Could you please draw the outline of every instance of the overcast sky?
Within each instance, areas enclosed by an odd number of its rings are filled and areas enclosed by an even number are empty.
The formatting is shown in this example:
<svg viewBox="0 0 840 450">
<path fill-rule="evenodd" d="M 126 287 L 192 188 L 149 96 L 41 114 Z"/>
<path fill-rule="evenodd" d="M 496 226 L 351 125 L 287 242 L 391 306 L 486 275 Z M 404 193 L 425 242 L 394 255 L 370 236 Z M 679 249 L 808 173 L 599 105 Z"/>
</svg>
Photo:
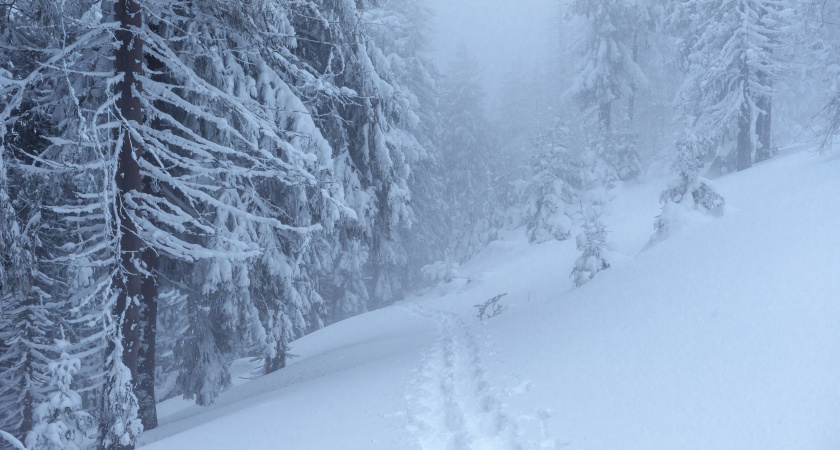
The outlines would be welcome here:
<svg viewBox="0 0 840 450">
<path fill-rule="evenodd" d="M 539 60 L 549 55 L 557 35 L 556 28 L 558 0 L 426 0 L 436 14 L 436 22 L 432 32 L 432 40 L 441 69 L 446 70 L 459 44 L 464 42 L 472 56 L 481 62 L 488 90 L 496 89 L 512 64 L 520 63 L 528 70 Z"/>
</svg>

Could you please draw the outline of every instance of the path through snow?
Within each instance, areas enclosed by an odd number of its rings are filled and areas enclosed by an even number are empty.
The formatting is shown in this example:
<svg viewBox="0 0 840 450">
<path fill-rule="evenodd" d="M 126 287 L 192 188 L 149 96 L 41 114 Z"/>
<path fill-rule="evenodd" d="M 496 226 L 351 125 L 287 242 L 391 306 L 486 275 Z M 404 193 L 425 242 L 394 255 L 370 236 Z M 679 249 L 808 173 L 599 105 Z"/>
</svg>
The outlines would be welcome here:
<svg viewBox="0 0 840 450">
<path fill-rule="evenodd" d="M 422 366 L 417 372 L 410 383 L 410 390 L 406 395 L 409 404 L 411 419 L 410 430 L 416 435 L 423 449 L 521 449 L 515 422 L 505 413 L 502 403 L 494 394 L 494 390 L 486 380 L 477 340 L 469 327 L 458 315 L 410 303 L 402 306 L 410 313 L 433 322 L 438 330 L 437 342 L 423 356 Z"/>
</svg>

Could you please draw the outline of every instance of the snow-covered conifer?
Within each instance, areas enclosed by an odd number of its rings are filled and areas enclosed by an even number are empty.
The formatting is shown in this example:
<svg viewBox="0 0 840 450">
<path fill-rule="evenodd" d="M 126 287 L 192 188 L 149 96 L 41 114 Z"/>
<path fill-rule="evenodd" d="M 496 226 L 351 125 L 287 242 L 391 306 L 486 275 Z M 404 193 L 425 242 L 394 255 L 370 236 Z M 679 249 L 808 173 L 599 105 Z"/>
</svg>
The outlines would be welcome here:
<svg viewBox="0 0 840 450">
<path fill-rule="evenodd" d="M 583 218 L 583 232 L 576 237 L 576 248 L 583 253 L 575 262 L 575 266 L 570 275 L 574 280 L 576 286 L 581 286 L 594 277 L 597 273 L 610 267 L 605 254 L 606 250 L 607 232 L 604 225 L 600 220 L 600 213 L 597 206 L 591 206 L 581 211 Z"/>
<path fill-rule="evenodd" d="M 566 138 L 568 131 L 557 120 L 548 127 L 540 131 L 532 144 L 537 148 L 532 160 L 532 169 L 534 173 L 527 188 L 527 205 L 524 212 L 529 242 L 540 243 L 553 239 L 564 240 L 569 239 L 572 222 L 567 210 L 569 204 L 573 204 L 575 197 L 574 185 L 580 186 L 579 178 L 583 169 L 580 163 L 567 147 Z"/>
<path fill-rule="evenodd" d="M 641 8 L 631 0 L 576 0 L 572 6 L 572 13 L 586 18 L 588 25 L 587 34 L 581 42 L 579 50 L 580 60 L 574 83 L 569 91 L 584 108 L 596 107 L 598 111 L 598 123 L 606 132 L 612 129 L 613 104 L 619 100 L 631 98 L 635 91 L 646 84 L 647 80 L 635 60 L 633 50 L 635 44 L 632 40 L 639 25 Z"/>
<path fill-rule="evenodd" d="M 449 226 L 452 231 L 450 244 L 455 260 L 461 260 L 474 254 L 495 237 L 498 229 L 499 198 L 498 191 L 507 189 L 504 178 L 499 176 L 502 172 L 503 160 L 491 122 L 487 118 L 485 110 L 485 95 L 480 78 L 478 64 L 470 55 L 465 46 L 461 46 L 442 85 L 441 92 L 442 135 L 441 140 L 441 167 L 445 169 L 447 183 L 444 195 L 448 206 Z"/>
<path fill-rule="evenodd" d="M 440 135 L 442 126 L 439 109 L 440 103 L 438 92 L 442 77 L 429 54 L 428 35 L 433 17 L 427 5 L 421 0 L 391 0 L 386 2 L 381 2 L 366 12 L 364 20 L 368 34 L 374 39 L 387 61 L 396 83 L 405 93 L 406 108 L 401 116 L 400 126 L 410 133 L 411 138 L 403 142 L 404 152 L 415 154 L 408 183 L 411 194 L 411 205 L 414 213 L 411 228 L 401 227 L 397 230 L 401 246 L 405 249 L 406 269 L 397 272 L 398 277 L 407 277 L 406 282 L 411 283 L 423 282 L 419 276 L 421 267 L 443 257 L 448 240 L 445 216 L 446 205 L 443 200 L 443 190 L 446 183 L 443 173 Z"/>
<path fill-rule="evenodd" d="M 77 450 L 85 448 L 93 442 L 87 434 L 92 428 L 94 420 L 91 415 L 82 410 L 82 397 L 73 388 L 74 376 L 79 372 L 81 361 L 68 353 L 70 343 L 63 340 L 56 340 L 55 347 L 59 354 L 58 358 L 48 364 L 47 370 L 49 378 L 45 391 L 45 399 L 34 408 L 34 425 L 26 438 L 26 446 L 32 450 Z"/>
<path fill-rule="evenodd" d="M 587 145 L 604 167 L 601 177 L 605 183 L 635 178 L 642 171 L 635 142 L 637 136 L 627 132 L 615 133 L 614 106 L 622 101 L 632 105 L 635 100 L 637 91 L 647 85 L 647 79 L 637 62 L 637 38 L 643 23 L 643 9 L 634 0 L 578 0 L 572 4 L 571 13 L 586 19 L 586 33 L 578 46 L 579 62 L 573 83 L 568 92 L 584 112 L 597 109 L 597 120 L 583 120 L 580 126 L 587 127 L 594 125 L 596 132 L 588 138 Z"/>
<path fill-rule="evenodd" d="M 677 158 L 673 165 L 672 169 L 676 176 L 669 184 L 668 188 L 661 194 L 662 212 L 657 218 L 654 225 L 655 233 L 651 239 L 651 244 L 668 236 L 675 227 L 679 227 L 686 219 L 686 212 L 696 211 L 713 216 L 719 216 L 724 213 L 725 201 L 723 197 L 716 192 L 711 182 L 701 176 L 701 171 L 704 167 L 705 152 L 703 146 L 695 135 L 688 128 L 683 131 L 683 135 L 677 142 Z"/>
<path fill-rule="evenodd" d="M 678 98 L 678 114 L 688 125 L 709 156 L 718 158 L 717 166 L 725 172 L 733 169 L 742 170 L 750 167 L 759 151 L 759 157 L 769 152 L 771 129 L 771 113 L 773 93 L 773 80 L 781 74 L 783 66 L 775 54 L 791 14 L 787 3 L 779 0 L 763 0 L 711 1 L 687 0 L 676 5 L 669 25 L 679 36 L 686 76 Z"/>
</svg>

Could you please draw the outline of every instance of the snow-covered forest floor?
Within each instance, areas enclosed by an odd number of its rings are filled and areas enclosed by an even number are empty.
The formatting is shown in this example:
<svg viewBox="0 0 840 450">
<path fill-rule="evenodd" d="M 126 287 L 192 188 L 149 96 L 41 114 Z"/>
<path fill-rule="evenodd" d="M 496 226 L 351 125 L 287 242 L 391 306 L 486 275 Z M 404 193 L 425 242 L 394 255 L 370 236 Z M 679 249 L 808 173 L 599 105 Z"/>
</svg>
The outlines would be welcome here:
<svg viewBox="0 0 840 450">
<path fill-rule="evenodd" d="M 606 207 L 602 219 L 610 233 L 612 267 L 576 290 L 568 276 L 578 255 L 572 239 L 529 246 L 523 229 L 511 231 L 460 268 L 460 277 L 385 308 L 348 319 L 293 342 L 290 366 L 268 376 L 251 376 L 255 363 L 239 360 L 232 369 L 235 383 L 208 409 L 175 398 L 159 405 L 161 427 L 141 435 L 147 449 L 360 449 L 445 448 L 689 449 L 840 449 L 840 301 L 840 240 L 837 236 L 840 159 L 797 149 L 744 172 L 719 177 L 714 184 L 728 202 L 724 217 L 690 223 L 666 240 L 645 249 L 665 181 L 658 178 L 623 187 Z M 503 313 L 479 322 L 475 305 L 503 292 Z"/>
</svg>

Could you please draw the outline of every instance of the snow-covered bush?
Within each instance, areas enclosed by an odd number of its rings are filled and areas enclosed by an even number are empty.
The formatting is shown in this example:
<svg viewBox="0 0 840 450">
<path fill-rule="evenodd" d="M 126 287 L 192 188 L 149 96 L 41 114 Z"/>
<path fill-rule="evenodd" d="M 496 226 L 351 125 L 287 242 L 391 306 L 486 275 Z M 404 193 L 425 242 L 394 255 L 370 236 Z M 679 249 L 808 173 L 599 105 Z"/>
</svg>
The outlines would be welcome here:
<svg viewBox="0 0 840 450">
<path fill-rule="evenodd" d="M 705 178 L 698 177 L 687 183 L 680 179 L 674 180 L 667 190 L 662 193 L 661 200 L 663 205 L 662 212 L 655 222 L 655 233 L 651 240 L 653 242 L 666 238 L 674 231 L 692 220 L 692 216 L 699 214 L 715 217 L 719 217 L 723 215 L 725 208 L 725 199 L 715 191 L 713 184 Z"/>
<path fill-rule="evenodd" d="M 421 268 L 421 272 L 426 279 L 433 282 L 443 281 L 447 283 L 461 277 L 459 269 L 459 263 L 448 258 L 443 261 L 439 261 Z"/>
</svg>

